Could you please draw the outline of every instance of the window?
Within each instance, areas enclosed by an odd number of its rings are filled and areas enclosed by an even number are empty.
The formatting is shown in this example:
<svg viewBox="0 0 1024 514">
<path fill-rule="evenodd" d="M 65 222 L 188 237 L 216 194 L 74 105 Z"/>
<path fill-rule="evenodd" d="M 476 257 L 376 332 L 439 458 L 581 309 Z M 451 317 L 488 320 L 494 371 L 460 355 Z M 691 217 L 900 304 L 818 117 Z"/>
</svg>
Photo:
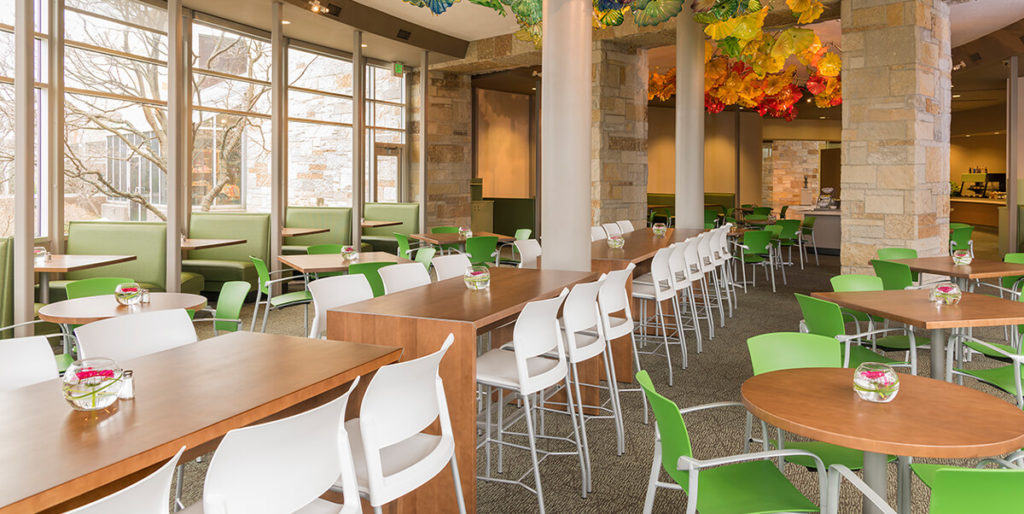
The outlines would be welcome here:
<svg viewBox="0 0 1024 514">
<path fill-rule="evenodd" d="M 367 202 L 399 202 L 399 178 L 403 165 L 403 159 L 405 144 L 405 83 L 404 76 L 395 76 L 390 70 L 369 64 L 366 68 L 366 106 L 367 140 L 366 189 L 365 197 Z"/>
</svg>

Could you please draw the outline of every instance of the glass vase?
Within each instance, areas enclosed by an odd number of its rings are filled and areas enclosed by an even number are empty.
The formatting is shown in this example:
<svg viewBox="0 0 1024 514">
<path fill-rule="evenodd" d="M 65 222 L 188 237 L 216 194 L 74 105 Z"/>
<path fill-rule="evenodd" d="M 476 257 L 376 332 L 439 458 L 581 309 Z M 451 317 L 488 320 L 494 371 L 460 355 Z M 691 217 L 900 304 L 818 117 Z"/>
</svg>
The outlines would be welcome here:
<svg viewBox="0 0 1024 514">
<path fill-rule="evenodd" d="M 479 265 L 468 267 L 464 275 L 464 281 L 467 288 L 471 290 L 484 290 L 489 288 L 490 274 L 487 266 Z"/>
<path fill-rule="evenodd" d="M 136 305 L 142 301 L 142 287 L 137 283 L 131 282 L 117 285 L 114 292 L 115 299 L 119 304 L 127 306 Z"/>
<path fill-rule="evenodd" d="M 91 411 L 105 409 L 118 400 L 118 395 L 122 386 L 123 371 L 113 360 L 100 357 L 75 361 L 68 367 L 62 379 L 64 397 L 73 409 L 81 411 Z"/>
<path fill-rule="evenodd" d="M 889 403 L 897 396 L 899 389 L 899 379 L 897 373 L 890 366 L 880 363 L 866 362 L 858 366 L 854 373 L 853 388 L 861 399 L 877 403 Z"/>
<path fill-rule="evenodd" d="M 623 248 L 624 244 L 624 238 L 620 235 L 610 235 L 606 240 L 609 247 L 614 249 L 618 249 Z"/>
<path fill-rule="evenodd" d="M 954 265 L 970 265 L 973 260 L 973 258 L 969 250 L 964 250 L 955 250 L 952 254 L 952 258 Z"/>
<path fill-rule="evenodd" d="M 667 226 L 663 223 L 655 223 L 652 227 L 653 234 L 657 237 L 664 237 L 667 231 Z"/>
<path fill-rule="evenodd" d="M 341 251 L 342 257 L 347 260 L 353 260 L 358 258 L 358 252 L 354 246 L 344 246 Z"/>
<path fill-rule="evenodd" d="M 962 298 L 962 292 L 959 286 L 952 282 L 947 281 L 938 283 L 932 288 L 929 299 L 933 302 L 945 305 L 954 305 L 959 303 Z"/>
</svg>

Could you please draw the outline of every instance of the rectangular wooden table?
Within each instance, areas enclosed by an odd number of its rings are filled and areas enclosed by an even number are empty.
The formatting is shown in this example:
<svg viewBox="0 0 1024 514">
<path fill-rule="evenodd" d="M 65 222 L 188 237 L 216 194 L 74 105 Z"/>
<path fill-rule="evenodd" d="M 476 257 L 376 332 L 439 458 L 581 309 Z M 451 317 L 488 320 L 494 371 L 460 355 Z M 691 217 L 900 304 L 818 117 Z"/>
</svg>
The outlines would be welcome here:
<svg viewBox="0 0 1024 514">
<path fill-rule="evenodd" d="M 393 346 L 378 346 L 268 334 L 236 332 L 120 363 L 124 369 L 133 369 L 136 399 L 118 402 L 112 412 L 85 413 L 73 411 L 62 397 L 60 381 L 54 380 L 0 394 L 0 457 L 6 464 L 0 468 L 0 512 L 38 511 L 59 506 L 63 510 L 92 500 L 166 461 L 183 445 L 200 452 L 213 450 L 208 446 L 232 429 L 244 427 L 304 403 L 336 397 L 350 381 L 400 359 L 401 350 Z M 470 467 L 465 474 L 474 476 Z"/>
<path fill-rule="evenodd" d="M 248 241 L 244 239 L 201 239 L 185 238 L 181 244 L 181 250 L 184 251 L 207 249 L 242 244 L 244 244 Z"/>
<path fill-rule="evenodd" d="M 360 223 L 362 228 L 378 228 L 385 227 L 402 225 L 404 223 L 400 221 L 374 220 L 364 220 Z"/>
<path fill-rule="evenodd" d="M 313 273 L 336 272 L 347 271 L 350 265 L 361 263 L 375 262 L 408 263 L 413 261 L 385 252 L 360 252 L 357 259 L 347 260 L 339 254 L 319 254 L 307 255 L 299 254 L 278 256 L 279 262 L 304 274 Z"/>
<path fill-rule="evenodd" d="M 556 296 L 563 289 L 596 278 L 596 273 L 571 271 L 493 268 L 489 290 L 470 291 L 459 277 L 349 305 L 327 311 L 327 338 L 377 344 L 400 345 L 404 347 L 403 359 L 417 358 L 437 350 L 450 332 L 455 335 L 454 344 L 442 361 L 440 372 L 443 379 L 455 436 L 457 457 L 468 512 L 475 512 L 476 484 L 476 388 L 475 379 L 476 337 L 515 319 L 527 302 Z M 455 501 L 451 474 L 442 472 L 429 483 L 395 502 L 394 508 L 400 512 L 453 512 Z"/>
<path fill-rule="evenodd" d="M 44 262 L 35 262 L 34 268 L 39 274 L 40 302 L 49 304 L 49 289 L 50 273 L 62 273 L 99 267 L 136 260 L 137 256 L 131 255 L 80 255 L 50 254 Z"/>
<path fill-rule="evenodd" d="M 931 347 L 931 378 L 945 380 L 945 354 L 948 329 L 1014 325 L 1024 323 L 1024 303 L 986 295 L 964 292 L 961 302 L 956 305 L 942 305 L 929 300 L 930 289 L 902 290 L 857 292 L 814 292 L 812 296 L 834 302 L 841 306 L 890 320 L 904 323 L 930 331 Z"/>
<path fill-rule="evenodd" d="M 454 244 L 465 245 L 466 238 L 458 233 L 415 233 L 409 235 L 410 238 L 422 241 L 432 245 L 441 245 Z M 473 237 L 493 236 L 498 238 L 498 243 L 515 241 L 515 237 L 487 232 L 474 232 Z"/>
<path fill-rule="evenodd" d="M 891 261 L 907 264 L 913 272 L 921 272 L 967 280 L 1005 277 L 1010 276 L 1024 276 L 1024 264 L 1009 263 L 991 260 L 975 259 L 968 265 L 955 265 L 949 255 L 939 257 L 928 257 L 905 259 L 895 259 Z"/>
</svg>

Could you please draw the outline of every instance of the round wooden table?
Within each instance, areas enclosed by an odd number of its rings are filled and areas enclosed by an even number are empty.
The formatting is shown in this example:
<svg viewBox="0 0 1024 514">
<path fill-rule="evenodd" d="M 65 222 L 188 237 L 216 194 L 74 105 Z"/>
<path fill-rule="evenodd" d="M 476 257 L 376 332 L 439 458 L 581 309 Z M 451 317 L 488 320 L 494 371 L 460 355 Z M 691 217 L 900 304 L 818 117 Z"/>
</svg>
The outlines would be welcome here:
<svg viewBox="0 0 1024 514">
<path fill-rule="evenodd" d="M 977 458 L 1004 454 L 1024 447 L 1024 412 L 1007 402 L 977 390 L 929 378 L 900 374 L 900 389 L 896 398 L 887 405 L 860 400 L 852 388 L 853 368 L 809 368 L 777 371 L 755 376 L 745 381 L 741 390 L 743 404 L 758 418 L 781 429 L 813 439 L 864 451 L 864 479 L 871 488 L 885 498 L 887 479 L 887 456 L 943 458 Z M 900 510 L 909 509 L 909 472 L 900 494 Z M 865 502 L 864 512 L 877 512 L 869 502 Z"/>
<path fill-rule="evenodd" d="M 152 311 L 175 309 L 197 310 L 205 307 L 207 302 L 205 297 L 199 295 L 184 293 L 175 293 L 153 292 L 150 296 L 150 302 L 146 304 L 138 304 L 131 306 L 119 305 L 113 295 L 106 295 L 65 300 L 46 305 L 39 310 L 39 317 L 43 320 L 54 323 L 69 325 L 85 324 L 114 317 Z"/>
</svg>

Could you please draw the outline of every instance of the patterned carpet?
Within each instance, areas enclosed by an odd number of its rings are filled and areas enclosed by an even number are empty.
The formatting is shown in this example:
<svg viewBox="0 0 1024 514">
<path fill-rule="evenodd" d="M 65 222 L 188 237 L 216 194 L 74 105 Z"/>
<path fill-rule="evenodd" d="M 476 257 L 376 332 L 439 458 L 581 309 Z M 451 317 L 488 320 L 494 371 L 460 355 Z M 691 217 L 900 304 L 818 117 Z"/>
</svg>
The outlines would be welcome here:
<svg viewBox="0 0 1024 514">
<path fill-rule="evenodd" d="M 787 269 L 789 285 L 782 285 L 780 276 L 776 294 L 759 278 L 757 287 L 740 294 L 738 310 L 723 328 L 718 328 L 714 339 L 705 342 L 699 355 L 691 335 L 689 343 L 689 369 L 680 370 L 678 350 L 674 356 L 675 386 L 668 387 L 664 356 L 641 356 L 641 364 L 651 375 L 658 390 L 682 407 L 725 401 L 739 401 L 740 385 L 752 374 L 745 342 L 748 337 L 768 332 L 795 331 L 801 317 L 793 293 L 830 290 L 828 279 L 838 272 L 838 258 L 822 256 L 820 267 L 812 265 L 801 271 L 798 266 Z M 579 464 L 575 456 L 551 456 L 541 464 L 542 482 L 547 513 L 586 513 L 641 512 L 643 504 L 653 451 L 653 424 L 645 426 L 639 393 L 623 393 L 626 453 L 616 457 L 615 432 L 611 420 L 593 420 L 587 426 L 594 475 L 593 492 L 581 499 Z M 745 410 L 738 407 L 696 413 L 685 418 L 696 456 L 700 458 L 723 456 L 741 452 Z M 538 511 L 536 495 L 518 485 L 478 482 L 477 496 L 478 512 L 517 513 Z M 299 335 L 302 331 L 302 308 L 292 308 L 272 314 L 268 331 Z M 788 463 L 784 473 L 813 501 L 818 502 L 818 475 Z M 187 466 L 184 497 L 186 505 L 199 500 L 206 463 L 190 462 Z M 656 495 L 655 512 L 679 512 L 685 509 L 686 497 L 683 492 L 660 489 Z M 505 477 L 517 477 L 530 469 L 528 452 L 512 449 L 505 451 Z M 841 512 L 860 512 L 861 500 L 852 487 L 845 485 L 841 495 Z M 927 512 L 928 490 L 916 477 L 913 489 L 913 512 Z M 565 416 L 547 415 L 546 430 L 550 434 L 566 433 L 568 428 Z M 995 341 L 1002 340 L 1002 329 L 975 330 L 975 335 Z M 889 502 L 895 506 L 895 464 L 890 464 Z M 919 359 L 922 375 L 928 374 L 928 357 L 923 350 Z M 1010 400 L 1006 395 L 975 383 L 967 383 L 971 386 Z M 991 366 L 990 362 L 976 358 L 974 365 Z M 479 473 L 483 472 L 483 455 L 481 451 Z M 242 313 L 247 322 L 251 307 Z M 566 447 L 554 445 L 553 451 Z M 532 474 L 526 481 L 532 484 Z"/>
</svg>

